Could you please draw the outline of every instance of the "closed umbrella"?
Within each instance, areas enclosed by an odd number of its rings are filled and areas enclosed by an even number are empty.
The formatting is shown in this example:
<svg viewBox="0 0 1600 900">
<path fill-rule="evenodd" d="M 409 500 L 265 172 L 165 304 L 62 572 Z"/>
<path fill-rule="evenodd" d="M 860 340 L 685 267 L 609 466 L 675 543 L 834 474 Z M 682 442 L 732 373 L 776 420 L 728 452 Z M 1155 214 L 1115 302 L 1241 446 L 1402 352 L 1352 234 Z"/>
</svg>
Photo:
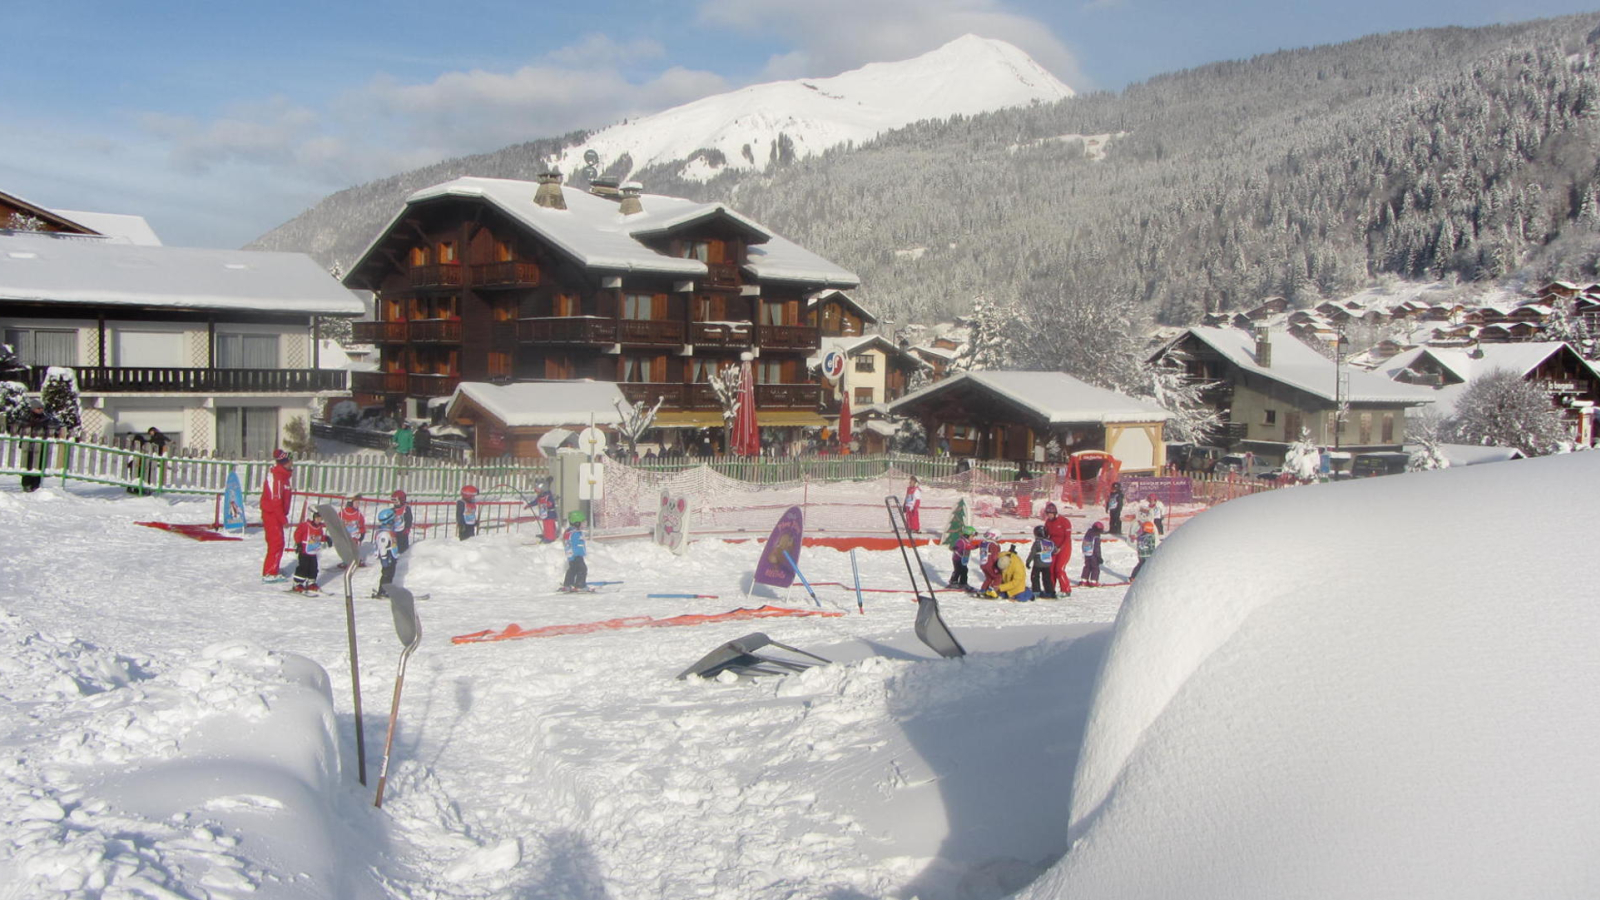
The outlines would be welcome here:
<svg viewBox="0 0 1600 900">
<path fill-rule="evenodd" d="M 748 359 L 742 363 L 740 388 L 738 396 L 739 400 L 733 424 L 733 431 L 730 449 L 736 454 L 750 456 L 759 455 L 760 449 L 759 436 L 756 419 L 756 405 L 754 380 L 752 364 Z"/>
<path fill-rule="evenodd" d="M 838 438 L 840 445 L 840 452 L 848 455 L 853 430 L 852 425 L 851 400 L 848 388 L 841 391 L 842 395 L 838 428 Z"/>
</svg>

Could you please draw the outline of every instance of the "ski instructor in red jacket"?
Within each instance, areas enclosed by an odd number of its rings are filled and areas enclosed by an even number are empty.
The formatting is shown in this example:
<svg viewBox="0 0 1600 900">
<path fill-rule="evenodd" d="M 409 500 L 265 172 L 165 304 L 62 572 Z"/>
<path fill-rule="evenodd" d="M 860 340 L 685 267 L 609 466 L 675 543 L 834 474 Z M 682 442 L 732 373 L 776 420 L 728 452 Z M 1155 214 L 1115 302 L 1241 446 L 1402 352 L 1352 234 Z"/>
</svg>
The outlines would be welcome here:
<svg viewBox="0 0 1600 900">
<path fill-rule="evenodd" d="M 1047 585 L 1049 592 L 1048 596 L 1070 596 L 1071 586 L 1066 573 L 1066 566 L 1070 558 L 1072 549 L 1072 532 L 1070 520 L 1059 515 L 1055 502 L 1049 502 L 1044 506 L 1043 515 L 1045 537 L 1055 545 L 1049 572 L 1050 576 Z"/>
<path fill-rule="evenodd" d="M 263 582 L 282 582 L 287 580 L 281 573 L 281 559 L 285 545 L 285 531 L 287 527 L 292 497 L 292 461 L 288 454 L 278 448 L 274 453 L 275 464 L 268 472 L 263 482 L 260 503 L 263 526 L 267 547 L 262 574 Z"/>
</svg>

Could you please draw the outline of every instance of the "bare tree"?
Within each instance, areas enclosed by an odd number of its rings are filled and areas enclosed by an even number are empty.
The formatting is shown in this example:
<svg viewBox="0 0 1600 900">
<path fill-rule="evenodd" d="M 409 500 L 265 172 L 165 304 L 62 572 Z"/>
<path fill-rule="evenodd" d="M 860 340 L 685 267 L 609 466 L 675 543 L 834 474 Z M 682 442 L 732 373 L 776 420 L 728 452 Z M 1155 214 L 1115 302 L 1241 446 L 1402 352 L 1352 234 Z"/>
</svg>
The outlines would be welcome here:
<svg viewBox="0 0 1600 900">
<path fill-rule="evenodd" d="M 731 442 L 733 424 L 737 416 L 741 402 L 740 390 L 742 377 L 740 365 L 730 363 L 708 374 L 707 380 L 718 400 L 723 418 L 725 442 Z"/>
<path fill-rule="evenodd" d="M 638 401 L 625 406 L 621 400 L 615 400 L 614 404 L 622 418 L 616 429 L 626 442 L 633 457 L 638 457 L 637 443 L 644 433 L 652 427 L 665 398 L 659 396 L 654 405 L 647 409 L 644 401 Z"/>
</svg>

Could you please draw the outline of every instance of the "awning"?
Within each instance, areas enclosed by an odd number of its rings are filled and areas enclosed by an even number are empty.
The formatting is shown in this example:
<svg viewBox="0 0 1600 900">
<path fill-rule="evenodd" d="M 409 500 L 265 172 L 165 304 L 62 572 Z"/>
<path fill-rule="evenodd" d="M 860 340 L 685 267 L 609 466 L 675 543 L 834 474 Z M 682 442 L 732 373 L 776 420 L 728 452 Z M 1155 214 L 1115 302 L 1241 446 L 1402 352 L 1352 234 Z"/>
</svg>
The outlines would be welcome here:
<svg viewBox="0 0 1600 900">
<path fill-rule="evenodd" d="M 807 426 L 814 427 L 827 425 L 829 421 L 815 411 L 801 410 L 763 411 L 757 410 L 757 425 L 762 426 Z"/>
<path fill-rule="evenodd" d="M 721 427 L 723 423 L 721 412 L 713 410 L 702 410 L 698 411 L 664 411 L 657 414 L 653 427 L 672 428 L 698 428 Z"/>
</svg>

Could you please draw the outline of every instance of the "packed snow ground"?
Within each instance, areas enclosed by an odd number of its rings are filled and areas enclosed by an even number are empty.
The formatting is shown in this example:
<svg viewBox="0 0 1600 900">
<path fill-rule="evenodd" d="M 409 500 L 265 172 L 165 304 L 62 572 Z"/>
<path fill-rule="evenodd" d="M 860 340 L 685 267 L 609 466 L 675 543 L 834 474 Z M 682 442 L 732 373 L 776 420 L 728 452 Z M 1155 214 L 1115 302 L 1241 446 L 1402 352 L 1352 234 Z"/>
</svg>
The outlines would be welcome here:
<svg viewBox="0 0 1600 900">
<path fill-rule="evenodd" d="M 255 529 L 244 542 L 197 542 L 133 523 L 208 521 L 211 503 L 144 498 L 77 486 L 21 494 L 12 483 L 0 491 L 7 552 L 0 565 L 0 700 L 5 706 L 0 897 L 744 897 L 1000 897 L 1032 881 L 1066 849 L 1067 797 L 1094 675 L 1124 588 L 1079 589 L 1071 600 L 1015 604 L 944 595 L 944 617 L 971 654 L 963 661 L 940 660 L 914 639 L 909 594 L 869 593 L 861 616 L 850 591 L 821 586 L 824 604 L 848 615 L 631 630 L 459 646 L 449 637 L 488 629 L 722 611 L 765 603 L 813 609 L 799 585 L 785 597 L 743 599 L 758 544 L 704 540 L 682 559 L 639 539 L 594 543 L 590 578 L 625 582 L 595 595 L 557 595 L 563 555 L 526 532 L 420 542 L 402 568 L 402 580 L 420 594 L 424 639 L 409 668 L 383 809 L 371 807 L 399 649 L 386 601 L 357 600 L 369 787 L 357 784 L 344 606 L 339 594 L 309 599 L 257 581 L 263 544 Z M 752 685 L 673 678 L 717 644 L 756 630 L 840 663 Z M 864 585 L 903 588 L 907 578 L 898 552 L 859 552 Z M 800 563 L 811 580 L 850 582 L 849 554 L 807 547 Z M 1107 569 L 1127 572 L 1132 551 L 1113 545 Z M 376 567 L 357 571 L 357 595 L 364 598 L 378 576 Z M 924 557 L 943 580 L 949 553 L 938 548 Z M 647 593 L 711 594 L 717 599 L 645 599 Z M 323 583 L 337 592 L 339 574 L 327 552 Z"/>
</svg>

